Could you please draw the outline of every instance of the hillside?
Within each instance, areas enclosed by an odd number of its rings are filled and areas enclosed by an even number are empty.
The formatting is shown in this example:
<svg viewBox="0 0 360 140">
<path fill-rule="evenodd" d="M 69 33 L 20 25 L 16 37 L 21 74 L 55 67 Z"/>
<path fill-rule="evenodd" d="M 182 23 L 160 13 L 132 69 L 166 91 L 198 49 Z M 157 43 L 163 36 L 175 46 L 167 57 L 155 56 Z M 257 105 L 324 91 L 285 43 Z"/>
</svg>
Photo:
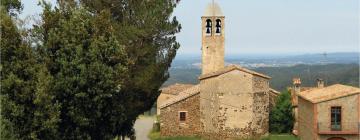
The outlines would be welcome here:
<svg viewBox="0 0 360 140">
<path fill-rule="evenodd" d="M 301 77 L 303 86 L 314 86 L 317 78 L 321 78 L 325 80 L 327 86 L 329 85 L 337 83 L 349 85 L 359 87 L 359 64 L 328 64 L 326 65 L 298 65 L 290 67 L 266 67 L 254 68 L 255 71 L 266 74 L 272 77 L 270 84 L 272 88 L 280 91 L 286 89 L 286 87 L 291 86 L 293 76 L 294 77 Z M 176 83 L 190 83 L 195 84 L 199 82 L 197 78 L 201 73 L 200 69 L 193 68 L 191 69 L 187 69 L 175 68 L 170 70 L 170 77 L 164 85 L 165 86 Z"/>
</svg>

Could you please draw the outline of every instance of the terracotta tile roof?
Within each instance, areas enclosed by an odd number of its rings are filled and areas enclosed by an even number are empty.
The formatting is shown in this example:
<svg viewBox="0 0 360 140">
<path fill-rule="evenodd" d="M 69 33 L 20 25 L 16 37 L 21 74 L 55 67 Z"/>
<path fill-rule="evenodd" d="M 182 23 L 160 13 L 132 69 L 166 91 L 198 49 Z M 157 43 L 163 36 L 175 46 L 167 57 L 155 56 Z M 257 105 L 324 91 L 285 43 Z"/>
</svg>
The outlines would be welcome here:
<svg viewBox="0 0 360 140">
<path fill-rule="evenodd" d="M 317 89 L 317 87 L 300 87 L 300 92 L 307 91 L 308 90 Z"/>
<path fill-rule="evenodd" d="M 353 87 L 339 84 L 336 84 L 334 85 L 322 88 L 315 88 L 301 92 L 297 95 L 313 103 L 317 103 L 335 99 L 360 93 L 360 88 Z"/>
<path fill-rule="evenodd" d="M 163 88 L 161 88 L 161 94 L 164 94 L 177 95 L 181 92 L 187 89 L 193 87 L 191 86 L 195 86 L 191 84 L 181 84 L 177 83 Z"/>
<path fill-rule="evenodd" d="M 272 93 L 277 96 L 281 94 L 280 92 L 274 89 L 270 88 L 270 93 Z"/>
<path fill-rule="evenodd" d="M 196 95 L 200 93 L 200 85 L 198 85 L 200 84 L 196 85 L 181 92 L 176 96 L 170 99 L 165 101 L 160 107 L 161 109 L 176 103 L 186 99 L 193 96 L 194 95 Z"/>
<path fill-rule="evenodd" d="M 318 87 L 300 87 L 300 92 L 302 92 L 308 90 L 316 89 Z M 287 89 L 292 92 L 294 92 L 293 87 L 288 87 Z"/>
<path fill-rule="evenodd" d="M 199 78 L 200 80 L 209 78 L 218 76 L 231 71 L 236 70 L 242 71 L 253 75 L 259 76 L 265 78 L 269 79 L 272 78 L 268 76 L 263 74 L 259 73 L 256 72 L 242 67 L 237 65 L 231 65 L 224 67 L 225 68 L 219 70 L 215 72 L 210 73 L 201 75 Z"/>
</svg>

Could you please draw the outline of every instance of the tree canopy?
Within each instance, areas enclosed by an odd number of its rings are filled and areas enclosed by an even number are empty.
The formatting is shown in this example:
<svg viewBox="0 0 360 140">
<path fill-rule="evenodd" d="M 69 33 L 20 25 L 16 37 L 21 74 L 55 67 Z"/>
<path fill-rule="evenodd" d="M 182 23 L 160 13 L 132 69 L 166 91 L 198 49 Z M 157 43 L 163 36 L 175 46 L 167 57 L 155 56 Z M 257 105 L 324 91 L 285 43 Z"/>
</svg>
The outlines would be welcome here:
<svg viewBox="0 0 360 140">
<path fill-rule="evenodd" d="M 1 122 L 3 129 L 1 130 L 2 138 L 9 139 L 112 139 L 118 136 L 134 136 L 133 125 L 137 117 L 145 111 L 151 108 L 159 94 L 159 87 L 169 78 L 168 70 L 179 46 L 175 36 L 181 28 L 175 17 L 171 19 L 171 14 L 177 3 L 170 0 L 143 1 L 139 0 L 103 0 L 85 1 L 59 0 L 55 6 L 42 2 L 43 8 L 41 24 L 35 26 L 29 30 L 32 40 L 26 41 L 13 21 L 10 11 L 15 8 L 21 10 L 21 2 L 15 0 L 3 6 L 1 14 L 2 18 L 1 23 L 1 81 L 2 85 L 1 100 Z"/>
<path fill-rule="evenodd" d="M 291 98 L 289 91 L 286 91 L 282 92 L 278 98 L 277 97 L 275 108 L 274 106 L 270 112 L 270 117 L 269 121 L 270 125 L 270 132 L 273 133 L 289 133 L 291 132 L 293 128 L 294 118 L 292 109 Z"/>
</svg>

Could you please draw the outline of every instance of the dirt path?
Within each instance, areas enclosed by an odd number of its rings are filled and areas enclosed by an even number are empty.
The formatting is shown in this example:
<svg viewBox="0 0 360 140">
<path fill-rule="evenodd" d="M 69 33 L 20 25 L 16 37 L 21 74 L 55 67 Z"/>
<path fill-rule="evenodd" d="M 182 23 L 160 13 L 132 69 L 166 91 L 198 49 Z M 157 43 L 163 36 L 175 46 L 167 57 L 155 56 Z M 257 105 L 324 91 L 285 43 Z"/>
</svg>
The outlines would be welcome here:
<svg viewBox="0 0 360 140">
<path fill-rule="evenodd" d="M 154 117 L 146 117 L 143 116 L 139 117 L 137 121 L 136 121 L 134 125 L 136 136 L 136 140 L 149 140 L 149 138 L 147 137 L 151 130 L 153 125 L 153 123 L 155 119 Z"/>
</svg>

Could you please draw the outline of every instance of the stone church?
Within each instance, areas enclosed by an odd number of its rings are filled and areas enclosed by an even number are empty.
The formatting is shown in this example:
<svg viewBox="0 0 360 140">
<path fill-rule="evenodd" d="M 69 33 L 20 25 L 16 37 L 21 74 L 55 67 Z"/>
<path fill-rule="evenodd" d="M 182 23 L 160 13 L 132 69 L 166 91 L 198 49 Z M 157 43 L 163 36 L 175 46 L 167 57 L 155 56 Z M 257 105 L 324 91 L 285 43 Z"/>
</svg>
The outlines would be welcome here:
<svg viewBox="0 0 360 140">
<path fill-rule="evenodd" d="M 207 6 L 205 13 L 201 18 L 202 22 L 202 73 L 199 78 L 200 83 L 196 85 L 175 84 L 163 89 L 157 103 L 160 117 L 160 134 L 163 136 L 191 136 L 196 135 L 210 137 L 214 139 L 239 138 L 254 137 L 268 134 L 270 108 L 274 103 L 274 99 L 279 93 L 269 87 L 270 77 L 266 75 L 235 65 L 225 66 L 224 60 L 225 40 L 225 17 L 222 13 L 218 4 L 212 3 Z"/>
</svg>

